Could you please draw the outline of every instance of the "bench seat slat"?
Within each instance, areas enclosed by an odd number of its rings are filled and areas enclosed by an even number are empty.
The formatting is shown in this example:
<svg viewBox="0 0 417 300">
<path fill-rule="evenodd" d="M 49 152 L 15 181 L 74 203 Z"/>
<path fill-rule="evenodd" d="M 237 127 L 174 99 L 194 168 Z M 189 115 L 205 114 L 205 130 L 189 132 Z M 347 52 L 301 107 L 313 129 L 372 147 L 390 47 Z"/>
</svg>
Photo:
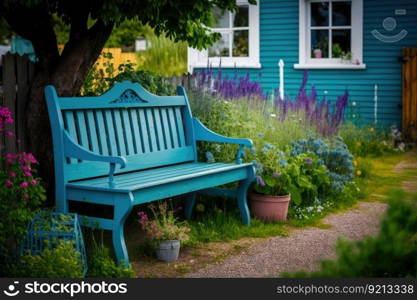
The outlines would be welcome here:
<svg viewBox="0 0 417 300">
<path fill-rule="evenodd" d="M 133 181 L 151 181 L 157 179 L 161 176 L 165 176 L 167 175 L 174 176 L 185 173 L 189 172 L 194 172 L 204 168 L 208 170 L 214 168 L 219 168 L 219 163 L 214 164 L 200 163 L 182 163 L 184 164 L 173 165 L 168 168 L 164 167 L 156 168 L 149 170 L 144 170 L 140 173 L 136 172 L 116 175 L 117 181 L 120 184 L 128 184 Z M 93 179 L 89 179 L 89 181 L 92 185 L 99 184 L 108 184 L 108 176 Z M 224 164 L 225 166 L 228 164 Z"/>
<path fill-rule="evenodd" d="M 68 187 L 73 188 L 114 191 L 124 191 L 129 192 L 137 190 L 170 183 L 193 178 L 239 169 L 244 169 L 252 166 L 252 164 L 225 164 L 221 163 L 217 164 L 197 163 L 197 168 L 189 168 L 193 163 L 184 165 L 185 168 L 183 172 L 178 166 L 171 167 L 173 166 L 162 167 L 158 169 L 145 170 L 137 173 L 137 180 L 130 181 L 123 183 L 123 177 L 132 174 L 123 174 L 115 177 L 115 188 L 111 188 L 107 182 L 96 183 L 95 179 L 69 183 L 67 185 Z M 146 177 L 152 176 L 153 172 L 158 172 L 158 179 L 153 178 L 153 180 L 147 180 Z M 177 173 L 173 174 L 169 172 L 170 168 L 175 168 Z M 161 172 L 161 169 L 165 169 L 165 172 Z"/>
</svg>

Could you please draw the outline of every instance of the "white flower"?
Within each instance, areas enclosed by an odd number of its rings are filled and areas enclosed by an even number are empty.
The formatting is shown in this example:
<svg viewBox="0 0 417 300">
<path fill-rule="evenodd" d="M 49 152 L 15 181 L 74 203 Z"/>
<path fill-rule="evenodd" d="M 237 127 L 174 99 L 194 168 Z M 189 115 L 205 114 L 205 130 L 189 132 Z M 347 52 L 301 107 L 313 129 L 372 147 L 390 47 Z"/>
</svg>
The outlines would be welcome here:
<svg viewBox="0 0 417 300">
<path fill-rule="evenodd" d="M 402 151 L 406 150 L 405 149 L 405 144 L 402 142 L 398 144 L 398 149 Z"/>
</svg>

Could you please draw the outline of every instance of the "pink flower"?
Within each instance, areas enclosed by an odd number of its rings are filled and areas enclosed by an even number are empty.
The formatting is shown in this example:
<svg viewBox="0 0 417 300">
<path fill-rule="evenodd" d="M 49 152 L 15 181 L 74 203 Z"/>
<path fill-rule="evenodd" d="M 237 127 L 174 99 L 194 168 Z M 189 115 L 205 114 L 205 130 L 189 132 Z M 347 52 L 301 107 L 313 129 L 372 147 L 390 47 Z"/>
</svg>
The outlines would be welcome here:
<svg viewBox="0 0 417 300">
<path fill-rule="evenodd" d="M 29 166 L 21 166 L 21 168 L 23 172 L 27 172 L 31 171 L 31 167 Z"/>
<path fill-rule="evenodd" d="M 6 180 L 5 184 L 3 184 L 7 187 L 9 187 L 13 185 L 13 184 L 10 180 Z"/>
<path fill-rule="evenodd" d="M 20 186 L 24 189 L 27 188 L 28 188 L 29 185 L 28 182 L 22 182 Z"/>
<path fill-rule="evenodd" d="M 14 172 L 9 172 L 9 177 L 13 177 L 12 178 L 16 177 L 16 173 Z"/>
<path fill-rule="evenodd" d="M 9 137 L 14 135 L 13 132 L 9 131 L 7 131 L 6 133 L 7 137 L 8 135 Z"/>
<path fill-rule="evenodd" d="M 32 179 L 30 183 L 32 184 L 30 185 L 36 185 L 37 183 L 38 182 L 34 179 Z"/>
<path fill-rule="evenodd" d="M 14 156 L 10 153 L 7 153 L 5 156 L 6 159 L 12 159 L 13 157 Z"/>
<path fill-rule="evenodd" d="M 8 164 L 13 164 L 13 160 L 11 159 L 7 159 L 6 162 Z"/>
<path fill-rule="evenodd" d="M 28 171 L 23 173 L 26 175 L 24 176 L 31 177 L 32 175 L 32 173 Z"/>
</svg>

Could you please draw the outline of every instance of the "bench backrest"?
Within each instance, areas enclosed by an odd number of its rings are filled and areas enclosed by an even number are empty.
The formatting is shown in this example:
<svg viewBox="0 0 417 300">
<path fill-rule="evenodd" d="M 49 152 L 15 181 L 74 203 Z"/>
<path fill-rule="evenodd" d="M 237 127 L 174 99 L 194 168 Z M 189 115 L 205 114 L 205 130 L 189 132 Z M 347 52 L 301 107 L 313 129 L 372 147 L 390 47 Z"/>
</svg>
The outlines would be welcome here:
<svg viewBox="0 0 417 300">
<path fill-rule="evenodd" d="M 108 156 L 124 156 L 127 160 L 127 166 L 123 169 L 117 169 L 116 173 L 126 172 L 196 160 L 195 142 L 193 137 L 190 108 L 183 87 L 178 87 L 179 96 L 157 96 L 148 92 L 139 84 L 126 81 L 117 84 L 103 95 L 95 97 L 58 97 L 54 89 L 46 88 L 46 95 L 50 117 L 54 143 L 55 168 L 59 174 L 61 170 L 65 181 L 77 180 L 107 175 L 109 171 L 109 163 L 82 161 L 73 158 L 63 157 L 62 137 L 60 133 L 64 129 L 80 145 L 93 152 Z"/>
</svg>

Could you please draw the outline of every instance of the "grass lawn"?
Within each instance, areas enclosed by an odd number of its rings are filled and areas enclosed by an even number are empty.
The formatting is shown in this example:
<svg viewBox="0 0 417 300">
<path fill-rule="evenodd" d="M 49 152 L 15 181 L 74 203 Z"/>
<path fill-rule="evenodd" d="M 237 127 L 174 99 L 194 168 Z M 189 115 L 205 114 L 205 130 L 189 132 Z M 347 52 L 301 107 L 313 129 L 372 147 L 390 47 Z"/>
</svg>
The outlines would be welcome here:
<svg viewBox="0 0 417 300">
<path fill-rule="evenodd" d="M 192 233 L 191 240 L 186 247 L 182 248 L 179 260 L 172 263 L 160 262 L 153 257 L 152 252 L 144 246 L 143 235 L 139 230 L 139 226 L 135 219 L 137 215 L 133 215 L 127 226 L 127 243 L 133 267 L 138 277 L 179 277 L 185 274 L 199 269 L 209 264 L 219 263 L 225 258 L 230 255 L 236 254 L 267 237 L 279 235 L 283 236 L 288 235 L 290 231 L 302 226 L 312 226 L 325 228 L 329 226 L 320 222 L 326 213 L 351 209 L 358 201 L 385 201 L 386 196 L 391 189 L 398 188 L 417 181 L 417 168 L 411 164 L 417 164 L 417 151 L 404 153 L 376 158 L 366 158 L 371 168 L 370 174 L 364 174 L 363 178 L 358 181 L 358 186 L 361 190 L 357 199 L 340 203 L 323 214 L 303 222 L 291 220 L 287 223 L 265 223 L 254 219 L 251 226 L 245 226 L 240 221 L 238 213 L 233 210 L 224 210 L 206 208 L 206 212 L 196 213 L 195 219 L 188 221 Z M 358 164 L 365 163 L 363 159 L 359 159 Z"/>
</svg>

